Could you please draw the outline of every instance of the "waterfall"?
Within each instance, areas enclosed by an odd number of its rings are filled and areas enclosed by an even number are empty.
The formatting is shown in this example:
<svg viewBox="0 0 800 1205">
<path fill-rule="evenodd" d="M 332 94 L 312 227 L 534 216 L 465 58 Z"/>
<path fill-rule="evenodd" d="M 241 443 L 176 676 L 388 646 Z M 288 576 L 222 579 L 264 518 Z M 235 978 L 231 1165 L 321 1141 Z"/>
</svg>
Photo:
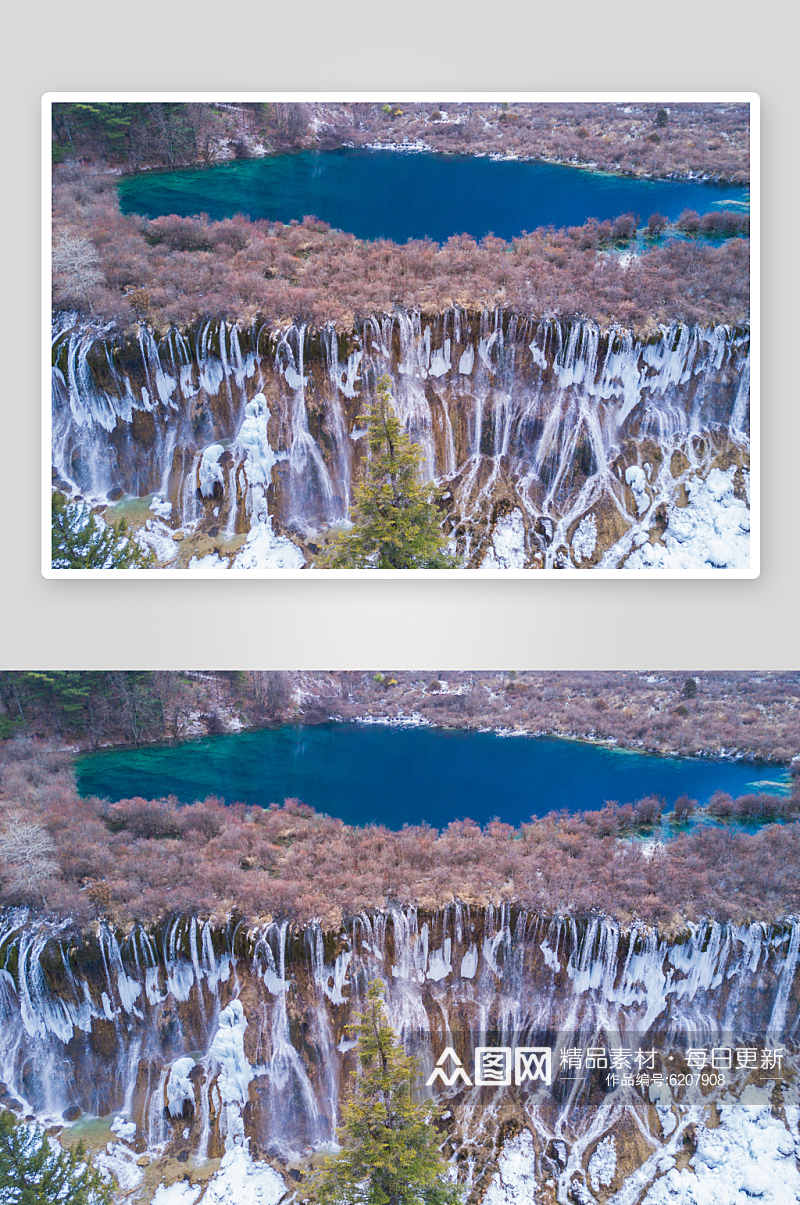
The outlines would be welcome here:
<svg viewBox="0 0 800 1205">
<path fill-rule="evenodd" d="M 142 326 L 134 339 L 62 316 L 53 333 L 53 466 L 61 487 L 102 507 L 113 492 L 158 497 L 173 504 L 169 524 L 193 537 L 206 532 L 226 546 L 270 515 L 275 533 L 292 536 L 298 546 L 346 518 L 363 432 L 363 414 L 383 373 L 393 378 L 393 403 L 405 429 L 422 450 L 422 476 L 447 488 L 450 499 L 447 521 L 457 548 L 475 568 L 493 551 L 496 525 L 515 510 L 522 521 L 524 565 L 532 568 L 617 562 L 644 540 L 693 479 L 705 476 L 721 457 L 737 470 L 749 454 L 749 330 L 672 323 L 641 339 L 623 328 L 604 330 L 588 320 L 531 319 L 499 310 L 474 314 L 455 308 L 429 318 L 418 311 L 369 318 L 344 335 L 329 323 L 317 334 L 301 323 L 274 331 L 206 319 L 188 332 L 171 330 L 159 338 Z M 257 399 L 261 406 L 263 495 L 255 506 L 251 488 L 248 429 Z M 645 508 L 640 510 L 626 485 L 626 469 L 650 465 Z M 213 490 L 199 489 L 198 470 L 214 453 L 219 471 Z M 584 536 L 590 526 L 596 535 L 590 550 Z M 582 536 L 573 549 L 574 534 L 585 519 Z"/>
<path fill-rule="evenodd" d="M 231 924 L 221 928 L 194 916 L 174 917 L 155 930 L 137 926 L 124 934 L 101 922 L 93 934 L 31 919 L 23 909 L 0 913 L 0 1071 L 11 1106 L 52 1124 L 70 1107 L 103 1117 L 113 1112 L 136 1122 L 137 1151 L 191 1150 L 196 1165 L 252 1142 L 279 1160 L 295 1160 L 333 1142 L 344 1083 L 356 1070 L 351 1022 L 363 1005 L 369 981 L 382 979 L 389 1019 L 427 1081 L 444 1049 L 455 1051 L 471 1081 L 478 1047 L 551 1049 L 556 1067 L 561 1051 L 594 1048 L 657 1049 L 682 1055 L 689 1047 L 745 1046 L 794 1048 L 800 1023 L 797 994 L 800 923 L 738 925 L 708 919 L 671 936 L 597 915 L 545 917 L 503 903 L 480 908 L 457 902 L 431 913 L 412 906 L 360 914 L 330 933 L 315 922 L 297 929 L 284 920 L 249 929 Z M 589 1073 L 519 1098 L 517 1089 L 496 1089 L 506 1109 L 524 1107 L 525 1123 L 563 1198 L 596 1144 L 618 1125 L 631 1124 L 654 1137 L 640 1097 L 601 1091 Z M 483 1174 L 475 1153 L 492 1135 L 500 1113 L 481 1088 L 456 1084 L 434 1088 L 451 1112 L 468 1182 Z M 686 1125 L 695 1114 L 669 1115 L 671 1097 L 662 1107 L 667 1127 Z"/>
</svg>

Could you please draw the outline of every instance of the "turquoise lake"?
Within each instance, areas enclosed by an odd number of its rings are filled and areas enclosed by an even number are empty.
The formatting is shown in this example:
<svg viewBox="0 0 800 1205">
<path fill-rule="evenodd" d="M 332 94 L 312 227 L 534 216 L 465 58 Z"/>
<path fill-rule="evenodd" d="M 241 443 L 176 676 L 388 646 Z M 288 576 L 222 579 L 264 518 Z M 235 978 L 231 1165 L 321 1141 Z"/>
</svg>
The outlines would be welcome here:
<svg viewBox="0 0 800 1205">
<path fill-rule="evenodd" d="M 252 218 L 286 222 L 312 215 L 363 239 L 387 238 L 399 243 L 427 237 L 441 243 L 454 234 L 467 233 L 478 239 L 490 232 L 507 240 L 538 227 L 579 225 L 591 217 L 604 220 L 632 210 L 645 222 L 654 211 L 674 220 L 687 207 L 702 213 L 718 208 L 747 206 L 749 190 L 697 181 L 643 180 L 534 161 L 496 161 L 472 156 L 346 149 L 331 151 L 305 151 L 173 172 L 150 172 L 124 178 L 118 183 L 122 213 L 138 213 L 151 218 L 169 214 L 187 216 L 205 213 L 216 221 L 242 212 Z"/>
<path fill-rule="evenodd" d="M 134 796 L 153 798 L 173 795 L 186 804 L 213 794 L 229 802 L 240 801 L 263 806 L 292 797 L 356 826 L 376 822 L 394 829 L 424 821 L 439 829 L 453 820 L 468 817 L 483 825 L 495 817 L 515 825 L 556 809 L 581 810 L 601 808 L 605 801 L 633 802 L 649 794 L 662 795 L 669 806 L 684 793 L 704 804 L 719 789 L 734 796 L 754 792 L 785 793 L 788 776 L 780 766 L 714 760 L 674 759 L 630 752 L 564 739 L 502 736 L 474 731 L 332 723 L 311 727 L 294 726 L 215 737 L 177 745 L 102 752 L 77 759 L 79 793 L 116 800 Z"/>
</svg>

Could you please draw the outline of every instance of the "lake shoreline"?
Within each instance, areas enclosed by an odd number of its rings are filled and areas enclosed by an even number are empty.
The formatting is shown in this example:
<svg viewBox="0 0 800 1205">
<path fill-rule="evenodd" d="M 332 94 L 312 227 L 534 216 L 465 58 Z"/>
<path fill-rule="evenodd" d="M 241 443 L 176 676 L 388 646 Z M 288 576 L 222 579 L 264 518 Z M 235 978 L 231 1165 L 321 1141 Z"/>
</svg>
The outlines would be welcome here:
<svg viewBox="0 0 800 1205">
<path fill-rule="evenodd" d="M 352 142 L 343 142 L 334 146 L 294 147 L 270 150 L 240 158 L 220 158 L 210 162 L 200 159 L 185 162 L 177 166 L 150 162 L 130 169 L 113 166 L 109 161 L 101 161 L 106 173 L 122 180 L 134 179 L 141 176 L 199 170 L 206 171 L 221 166 L 257 160 L 272 159 L 309 152 L 330 153 L 346 149 L 351 149 L 402 154 L 430 154 L 445 158 L 458 156 L 476 159 L 489 159 L 494 162 L 525 162 L 567 167 L 583 172 L 622 180 L 657 181 L 681 183 L 704 183 L 738 189 L 751 187 L 750 179 L 744 182 L 734 180 L 708 172 L 693 173 L 609 170 L 592 161 L 579 161 L 541 155 L 490 154 L 483 152 L 452 151 L 430 145 L 398 144 L 359 144 Z"/>
<path fill-rule="evenodd" d="M 621 742 L 613 738 L 596 737 L 550 728 L 530 729 L 504 726 L 488 727 L 469 724 L 435 724 L 419 716 L 376 716 L 366 713 L 359 716 L 331 716 L 320 718 L 243 723 L 215 732 L 198 729 L 193 732 L 170 738 L 157 737 L 136 743 L 108 738 L 95 744 L 71 742 L 62 746 L 62 750 L 80 757 L 111 750 L 128 751 L 159 748 L 173 749 L 211 739 L 290 727 L 314 729 L 329 723 L 362 725 L 404 729 L 422 727 L 441 732 L 470 731 L 505 738 L 551 739 L 569 741 L 583 745 L 656 758 L 705 762 L 712 761 L 755 766 L 785 766 L 783 759 L 748 755 L 739 751 L 708 749 L 692 753 L 682 752 L 678 749 L 658 750 L 646 747 L 643 741 Z"/>
<path fill-rule="evenodd" d="M 266 222 L 285 225 L 310 219 L 360 240 L 402 246 L 410 241 L 429 240 L 440 246 L 465 233 L 474 241 L 494 236 L 511 243 L 533 229 L 569 229 L 593 219 L 605 223 L 635 211 L 646 215 L 663 211 L 668 221 L 676 221 L 681 212 L 732 205 L 735 209 L 749 205 L 749 187 L 716 180 L 707 172 L 657 175 L 651 172 L 615 171 L 600 166 L 534 156 L 446 151 L 424 145 L 387 147 L 346 144 L 331 150 L 304 148 L 237 159 L 116 175 L 119 212 L 153 221 L 172 215 L 195 219 L 205 213 L 212 222 L 228 221 L 240 213 L 251 223 Z M 404 195 L 401 207 L 387 201 L 388 196 Z M 488 210 L 479 199 L 494 198 Z"/>
<path fill-rule="evenodd" d="M 199 671 L 151 673 L 145 680 L 124 675 L 92 687 L 97 691 L 141 690 L 145 719 L 140 716 L 135 730 L 119 718 L 83 727 L 27 693 L 26 674 L 14 675 L 10 685 L 22 700 L 22 712 L 8 728 L 12 749 L 17 736 L 32 745 L 55 738 L 64 750 L 77 755 L 107 749 L 169 747 L 211 735 L 275 729 L 292 723 L 310 728 L 333 721 L 358 721 L 369 724 L 400 725 L 421 724 L 446 731 L 468 730 L 569 739 L 589 745 L 669 757 L 800 767 L 800 739 L 796 724 L 800 685 L 796 673 L 709 672 L 689 677 L 686 671 L 515 671 L 401 670 L 384 667 L 382 671 L 277 670 L 230 673 Z"/>
<path fill-rule="evenodd" d="M 263 808 L 291 798 L 357 829 L 377 825 L 397 830 L 401 825 L 430 824 L 440 831 L 459 818 L 487 825 L 493 815 L 516 827 L 556 811 L 598 811 L 614 800 L 614 807 L 656 797 L 667 812 L 678 797 L 696 798 L 701 811 L 718 795 L 740 798 L 759 794 L 779 797 L 791 791 L 790 770 L 755 760 L 675 756 L 624 749 L 611 742 L 501 728 L 462 728 L 426 723 L 420 716 L 334 718 L 311 724 L 291 722 L 173 742 L 93 750 L 73 757 L 79 795 L 115 801 L 128 798 L 175 799 L 183 806 L 211 797 Z M 508 740 L 512 736 L 527 736 L 529 741 Z"/>
</svg>

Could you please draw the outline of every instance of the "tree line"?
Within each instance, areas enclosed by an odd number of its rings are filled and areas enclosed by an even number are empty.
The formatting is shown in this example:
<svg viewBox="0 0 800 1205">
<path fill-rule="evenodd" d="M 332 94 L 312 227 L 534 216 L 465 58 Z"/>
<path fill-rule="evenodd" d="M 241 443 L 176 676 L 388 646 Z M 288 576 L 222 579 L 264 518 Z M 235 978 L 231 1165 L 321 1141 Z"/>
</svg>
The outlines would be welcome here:
<svg viewBox="0 0 800 1205">
<path fill-rule="evenodd" d="M 0 740 L 20 736 L 28 738 L 61 739 L 92 747 L 102 744 L 135 744 L 180 738 L 191 732 L 220 732 L 243 711 L 252 724 L 274 722 L 291 714 L 291 685 L 287 676 L 277 671 L 222 671 L 217 673 L 115 670 L 111 671 L 0 671 Z"/>
<path fill-rule="evenodd" d="M 296 145 L 305 135 L 308 123 L 306 106 L 298 103 L 240 102 L 234 105 L 217 102 L 55 102 L 52 109 L 52 147 L 54 163 L 77 157 L 122 164 L 129 170 L 157 166 L 172 168 L 199 163 L 208 163 L 220 158 L 240 158 L 263 152 L 265 142 L 273 149 Z"/>
</svg>

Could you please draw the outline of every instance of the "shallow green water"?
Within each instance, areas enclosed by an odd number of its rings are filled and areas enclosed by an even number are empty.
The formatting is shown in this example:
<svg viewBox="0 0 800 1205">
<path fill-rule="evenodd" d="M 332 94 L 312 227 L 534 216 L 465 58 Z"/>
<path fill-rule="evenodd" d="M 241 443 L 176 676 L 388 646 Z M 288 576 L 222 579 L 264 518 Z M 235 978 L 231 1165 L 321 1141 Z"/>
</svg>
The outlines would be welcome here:
<svg viewBox="0 0 800 1205">
<path fill-rule="evenodd" d="M 456 233 L 481 238 L 490 232 L 507 240 L 543 225 L 576 226 L 593 217 L 602 221 L 633 210 L 645 222 L 653 212 L 674 220 L 686 207 L 704 213 L 719 207 L 740 207 L 750 199 L 746 189 L 693 181 L 643 180 L 534 161 L 495 161 L 471 156 L 346 149 L 323 152 L 306 151 L 174 172 L 151 172 L 122 179 L 118 187 L 122 212 L 149 216 L 208 214 L 214 221 L 239 214 L 285 222 L 311 215 L 365 239 L 388 238 L 399 243 L 426 236 L 440 243 Z"/>
<path fill-rule="evenodd" d="M 291 796 L 356 826 L 376 822 L 395 828 L 424 821 L 440 829 L 455 819 L 469 817 L 482 824 L 496 817 L 515 825 L 555 809 L 582 810 L 602 808 L 604 801 L 633 802 L 649 794 L 663 795 L 668 805 L 684 793 L 704 804 L 719 789 L 735 796 L 761 790 L 781 795 L 786 789 L 787 773 L 772 766 L 708 760 L 663 758 L 562 739 L 522 737 L 510 738 L 472 731 L 333 723 L 309 727 L 296 726 L 210 738 L 181 745 L 110 751 L 78 759 L 78 790 L 114 800 L 133 796 L 154 797 L 173 795 L 186 804 L 209 795 L 265 806 Z"/>
</svg>

